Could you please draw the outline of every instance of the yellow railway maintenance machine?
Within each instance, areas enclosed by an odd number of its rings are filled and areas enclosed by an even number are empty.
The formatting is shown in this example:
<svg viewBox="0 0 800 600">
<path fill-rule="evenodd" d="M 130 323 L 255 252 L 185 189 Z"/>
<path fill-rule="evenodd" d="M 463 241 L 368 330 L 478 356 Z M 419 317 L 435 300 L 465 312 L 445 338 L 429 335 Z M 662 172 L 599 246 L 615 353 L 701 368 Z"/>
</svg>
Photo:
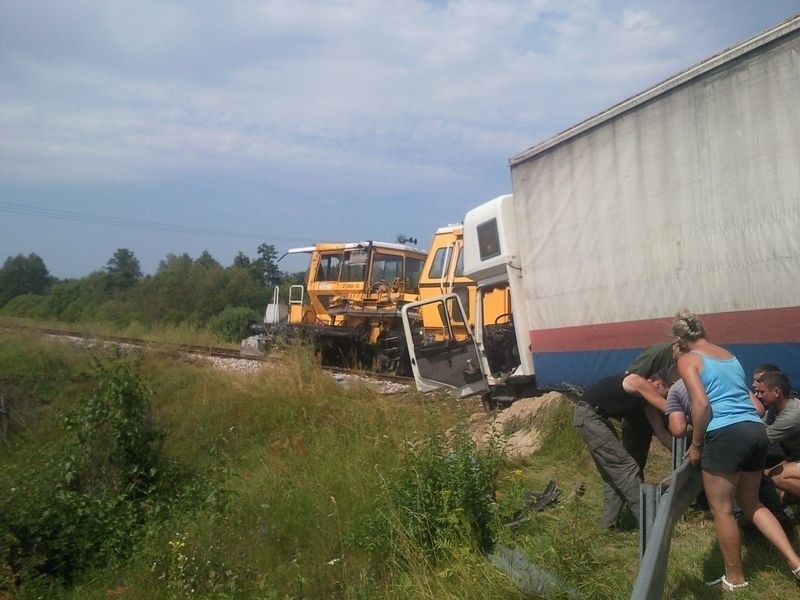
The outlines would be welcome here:
<svg viewBox="0 0 800 600">
<path fill-rule="evenodd" d="M 305 286 L 295 285 L 290 288 L 288 303 L 281 304 L 277 287 L 274 292 L 273 301 L 267 307 L 264 323 L 252 323 L 247 327 L 252 336 L 242 343 L 243 353 L 267 351 L 279 341 L 291 338 L 299 338 L 310 342 L 321 357 L 324 364 L 357 367 L 379 372 L 407 375 L 411 373 L 400 310 L 403 305 L 419 299 L 419 282 L 426 252 L 408 244 L 367 241 L 352 243 L 319 243 L 313 246 L 289 250 L 287 254 L 308 253 L 310 257 Z"/>
</svg>

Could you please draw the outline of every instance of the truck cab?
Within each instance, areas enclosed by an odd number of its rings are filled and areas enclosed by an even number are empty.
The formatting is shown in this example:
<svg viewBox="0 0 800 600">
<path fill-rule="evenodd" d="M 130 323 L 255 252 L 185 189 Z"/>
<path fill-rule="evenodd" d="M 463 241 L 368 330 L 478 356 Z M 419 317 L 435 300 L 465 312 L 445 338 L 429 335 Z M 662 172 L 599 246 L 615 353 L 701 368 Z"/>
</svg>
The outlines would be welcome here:
<svg viewBox="0 0 800 600">
<path fill-rule="evenodd" d="M 489 201 L 469 211 L 464 219 L 465 260 L 464 273 L 476 284 L 476 323 L 481 323 L 475 333 L 483 358 L 483 366 L 493 387 L 515 379 L 522 385 L 528 386 L 534 375 L 526 297 L 522 274 L 515 207 L 513 195 L 506 194 Z"/>
<path fill-rule="evenodd" d="M 439 229 L 434 237 L 423 272 L 420 289 L 421 301 L 408 306 L 408 310 L 416 311 L 422 316 L 423 330 L 413 337 L 412 366 L 419 389 L 425 391 L 439 387 L 448 388 L 457 397 L 484 392 L 489 388 L 499 398 L 509 397 L 535 385 L 519 259 L 513 197 L 505 194 L 468 212 L 462 225 Z M 463 357 L 464 349 L 474 345 L 468 357 Z M 476 371 L 480 372 L 481 384 L 476 383 Z M 415 360 L 414 352 L 420 353 L 421 360 Z"/>
</svg>

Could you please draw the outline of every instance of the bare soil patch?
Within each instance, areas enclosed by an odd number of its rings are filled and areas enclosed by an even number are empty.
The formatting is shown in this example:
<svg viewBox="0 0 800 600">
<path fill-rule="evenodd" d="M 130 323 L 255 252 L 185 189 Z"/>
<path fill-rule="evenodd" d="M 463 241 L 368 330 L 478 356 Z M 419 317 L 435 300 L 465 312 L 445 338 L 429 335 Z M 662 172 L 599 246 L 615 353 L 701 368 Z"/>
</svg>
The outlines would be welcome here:
<svg viewBox="0 0 800 600">
<path fill-rule="evenodd" d="M 483 447 L 494 438 L 498 439 L 501 449 L 509 459 L 520 459 L 527 458 L 540 448 L 541 443 L 539 430 L 536 424 L 536 417 L 543 409 L 555 403 L 569 401 L 564 395 L 558 392 L 549 392 L 541 396 L 530 398 L 523 398 L 516 401 L 507 408 L 489 413 L 477 413 L 472 415 L 469 423 L 470 437 L 479 448 Z"/>
</svg>

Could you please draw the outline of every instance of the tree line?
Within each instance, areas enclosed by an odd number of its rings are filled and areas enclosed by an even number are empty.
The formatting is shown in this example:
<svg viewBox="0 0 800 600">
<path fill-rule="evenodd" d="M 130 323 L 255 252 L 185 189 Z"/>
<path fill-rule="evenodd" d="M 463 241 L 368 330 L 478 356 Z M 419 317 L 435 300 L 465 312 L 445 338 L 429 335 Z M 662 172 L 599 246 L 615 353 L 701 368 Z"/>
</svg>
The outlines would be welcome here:
<svg viewBox="0 0 800 600">
<path fill-rule="evenodd" d="M 136 322 L 146 327 L 179 326 L 208 329 L 227 341 L 236 341 L 244 336 L 246 321 L 260 318 L 276 284 L 282 288 L 281 297 L 285 297 L 289 286 L 304 282 L 305 272 L 283 273 L 278 269 L 276 248 L 269 243 L 258 246 L 258 257 L 252 259 L 240 251 L 229 267 L 224 267 L 206 251 L 194 259 L 187 254 L 170 254 L 161 260 L 154 275 L 143 275 L 139 261 L 131 250 L 124 248 L 117 249 L 103 268 L 78 279 L 60 280 L 51 276 L 42 258 L 35 254 L 8 256 L 0 270 L 0 315 L 72 322 L 106 322 L 122 329 Z"/>
</svg>

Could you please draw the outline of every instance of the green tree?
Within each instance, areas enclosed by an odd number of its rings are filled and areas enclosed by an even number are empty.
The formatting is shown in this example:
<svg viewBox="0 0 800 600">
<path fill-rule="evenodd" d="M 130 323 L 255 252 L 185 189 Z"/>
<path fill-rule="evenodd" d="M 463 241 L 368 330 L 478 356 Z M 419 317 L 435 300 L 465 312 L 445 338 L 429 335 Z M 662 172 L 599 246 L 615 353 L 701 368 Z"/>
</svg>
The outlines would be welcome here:
<svg viewBox="0 0 800 600">
<path fill-rule="evenodd" d="M 267 302 L 267 293 L 264 286 L 252 276 L 252 269 L 233 266 L 225 270 L 225 285 L 221 292 L 224 307 L 238 306 L 251 308 L 261 314 Z"/>
<path fill-rule="evenodd" d="M 107 272 L 98 270 L 80 279 L 63 281 L 54 285 L 52 291 L 47 297 L 46 308 L 47 315 L 54 318 L 72 322 L 93 318 L 98 307 L 110 298 Z"/>
<path fill-rule="evenodd" d="M 245 254 L 240 250 L 234 258 L 232 266 L 247 269 L 251 267 L 252 263 L 251 259 Z"/>
<path fill-rule="evenodd" d="M 236 305 L 255 295 L 235 284 L 228 293 L 231 276 L 206 250 L 195 261 L 186 254 L 177 256 L 171 254 L 161 261 L 157 272 L 151 277 L 146 278 L 127 295 L 132 305 L 140 307 L 141 313 L 137 313 L 137 320 L 149 324 L 165 324 L 176 325 L 181 323 L 193 326 L 204 326 L 208 319 L 218 314 L 232 302 Z"/>
<path fill-rule="evenodd" d="M 221 268 L 220 263 L 206 250 L 204 250 L 195 262 L 201 266 L 205 268 Z"/>
<path fill-rule="evenodd" d="M 180 270 L 188 269 L 193 262 L 190 256 L 186 252 L 180 255 L 176 255 L 170 252 L 164 259 L 160 261 L 156 275 L 158 275 L 168 271 L 177 269 Z"/>
<path fill-rule="evenodd" d="M 205 325 L 208 319 L 221 312 L 225 305 L 225 301 L 221 293 L 225 286 L 226 277 L 224 268 L 206 252 L 203 252 L 189 270 L 190 281 L 187 282 L 192 291 L 185 300 L 192 322 L 199 326 Z"/>
<path fill-rule="evenodd" d="M 142 278 L 142 274 L 139 261 L 135 256 L 133 252 L 125 248 L 119 248 L 109 260 L 105 268 L 108 274 L 110 287 L 115 290 L 126 290 L 131 289 Z"/>
<path fill-rule="evenodd" d="M 48 291 L 53 281 L 41 257 L 32 253 L 27 256 L 20 254 L 14 257 L 8 257 L 0 271 L 0 307 L 11 299 L 19 295 L 29 293 L 42 294 Z"/>
<path fill-rule="evenodd" d="M 187 320 L 190 312 L 188 305 L 191 300 L 193 290 L 190 271 L 194 263 L 193 259 L 186 253 L 178 255 L 170 253 L 161 261 L 155 274 L 151 277 L 145 279 L 130 292 L 135 304 L 140 307 L 141 312 L 138 319 L 147 324 L 163 324 L 176 325 Z"/>
<path fill-rule="evenodd" d="M 278 255 L 274 245 L 264 243 L 258 246 L 259 258 L 254 261 L 254 264 L 257 268 L 260 280 L 263 284 L 269 288 L 279 284 L 281 280 L 281 274 L 276 261 Z"/>
</svg>

